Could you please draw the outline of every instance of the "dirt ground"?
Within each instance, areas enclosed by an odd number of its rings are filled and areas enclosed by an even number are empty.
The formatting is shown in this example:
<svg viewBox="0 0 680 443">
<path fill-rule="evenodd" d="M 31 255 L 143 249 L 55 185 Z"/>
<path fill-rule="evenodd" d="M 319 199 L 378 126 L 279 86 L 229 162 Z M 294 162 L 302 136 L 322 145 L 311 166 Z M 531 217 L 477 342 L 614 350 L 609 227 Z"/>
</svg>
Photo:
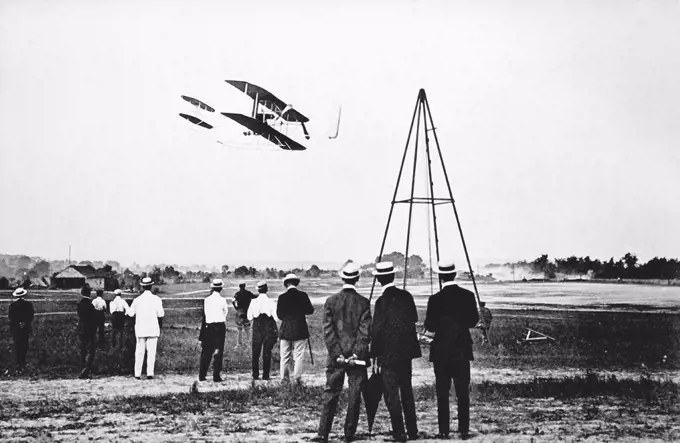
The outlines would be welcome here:
<svg viewBox="0 0 680 443">
<path fill-rule="evenodd" d="M 87 380 L 71 379 L 40 380 L 18 379 L 0 381 L 0 398 L 18 407 L 15 418 L 0 422 L 0 437 L 4 441 L 164 441 L 302 442 L 314 437 L 321 408 L 306 406 L 295 408 L 246 406 L 241 412 L 225 414 L 220 410 L 208 408 L 199 413 L 124 412 L 100 414 L 90 404 L 115 399 L 166 394 L 187 394 L 196 379 L 194 375 L 159 374 L 154 380 L 137 380 L 132 377 L 104 377 Z M 473 398 L 471 409 L 473 441 L 485 442 L 498 441 L 671 441 L 680 439 L 680 419 L 659 407 L 642 405 L 640 401 L 617 398 L 588 398 L 561 400 L 550 398 L 517 398 L 493 401 L 477 401 Z M 485 381 L 508 383 L 520 382 L 539 377 L 560 377 L 577 375 L 577 370 L 548 371 L 544 370 L 526 371 L 503 369 L 477 368 L 473 368 L 473 384 Z M 429 441 L 437 431 L 437 415 L 435 401 L 418 401 L 417 408 L 419 428 L 422 434 L 420 441 Z M 252 382 L 248 373 L 224 374 L 225 383 L 202 382 L 198 386 L 199 393 L 238 389 L 250 389 Z M 30 409 L 41 401 L 77 401 L 75 409 L 31 419 Z M 389 419 L 385 406 L 381 404 L 371 440 L 376 442 L 389 441 Z M 431 385 L 434 381 L 432 370 L 426 362 L 421 361 L 414 371 L 414 386 Z M 324 381 L 321 371 L 305 375 L 304 384 L 311 386 L 322 386 Z M 332 437 L 341 438 L 345 410 L 341 409 L 335 420 Z M 639 378 L 640 372 L 600 372 L 599 375 L 616 375 L 618 379 Z M 358 434 L 365 441 L 369 441 L 365 415 L 361 415 Z M 662 374 L 650 374 L 680 381 L 680 371 Z M 452 429 L 455 429 L 455 402 L 452 402 Z M 279 381 L 271 380 L 263 383 L 278 385 Z"/>
</svg>

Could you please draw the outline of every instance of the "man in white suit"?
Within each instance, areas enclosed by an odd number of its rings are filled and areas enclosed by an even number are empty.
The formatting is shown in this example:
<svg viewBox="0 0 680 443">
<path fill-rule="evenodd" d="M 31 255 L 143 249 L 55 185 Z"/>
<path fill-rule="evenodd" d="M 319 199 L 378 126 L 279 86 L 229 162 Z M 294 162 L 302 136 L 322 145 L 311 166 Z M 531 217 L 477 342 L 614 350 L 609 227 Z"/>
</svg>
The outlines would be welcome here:
<svg viewBox="0 0 680 443">
<path fill-rule="evenodd" d="M 154 376 L 154 370 L 157 344 L 164 315 L 161 298 L 151 292 L 153 281 L 148 276 L 142 279 L 141 284 L 143 291 L 133 302 L 128 311 L 129 317 L 136 317 L 135 326 L 136 344 L 134 374 L 136 379 L 140 379 L 141 375 L 145 352 L 147 355 L 147 379 L 152 379 Z"/>
</svg>

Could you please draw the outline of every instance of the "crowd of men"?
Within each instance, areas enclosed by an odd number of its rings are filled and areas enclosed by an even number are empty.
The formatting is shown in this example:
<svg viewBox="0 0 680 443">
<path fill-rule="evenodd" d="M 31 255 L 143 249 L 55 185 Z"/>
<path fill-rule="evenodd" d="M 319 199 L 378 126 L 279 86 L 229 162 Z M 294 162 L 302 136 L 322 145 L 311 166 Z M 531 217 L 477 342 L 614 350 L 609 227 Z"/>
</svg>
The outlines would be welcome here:
<svg viewBox="0 0 680 443">
<path fill-rule="evenodd" d="M 422 356 L 417 330 L 418 314 L 412 294 L 394 285 L 396 270 L 391 262 L 377 263 L 373 274 L 382 287 L 382 295 L 378 297 L 372 314 L 369 300 L 356 292 L 361 270 L 351 262 L 339 272 L 344 285 L 341 290 L 326 300 L 323 309 L 323 337 L 327 349 L 326 380 L 318 434 L 313 441 L 328 441 L 345 378 L 348 377 L 349 395 L 344 430 L 345 441 L 354 441 L 369 367 L 377 368 L 382 375 L 382 390 L 390 416 L 393 436 L 396 441 L 414 440 L 419 437 L 412 383 L 412 360 Z M 480 319 L 474 294 L 454 283 L 456 272 L 454 263 L 439 263 L 437 271 L 443 288 L 429 298 L 423 328 L 433 334 L 429 356 L 434 368 L 438 414 L 439 438 L 450 438 L 449 394 L 452 382 L 457 396 L 458 431 L 463 439 L 469 437 L 469 406 L 470 361 L 474 359 L 470 329 L 478 325 Z M 260 379 L 260 357 L 262 357 L 262 380 L 269 380 L 271 373 L 272 350 L 278 339 L 280 343 L 280 380 L 300 384 L 304 368 L 304 354 L 309 351 L 309 329 L 306 318 L 315 312 L 308 294 L 297 288 L 301 281 L 295 274 L 287 274 L 283 280 L 285 291 L 275 300 L 269 297 L 267 281 L 257 282 L 257 296 L 248 291 L 243 281 L 231 302 L 236 311 L 238 333 L 236 348 L 250 341 L 252 356 L 252 378 Z M 162 300 L 151 291 L 153 281 L 146 276 L 141 282 L 142 292 L 129 304 L 121 298 L 121 290 L 114 291 L 115 297 L 108 307 L 111 316 L 112 346 L 122 347 L 126 318 L 134 318 L 135 351 L 134 356 L 134 377 L 141 380 L 145 357 L 147 380 L 154 377 L 156 351 L 164 316 Z M 214 279 L 210 286 L 210 294 L 204 299 L 200 332 L 201 351 L 199 367 L 199 381 L 205 381 L 212 362 L 213 382 L 220 382 L 225 344 L 228 303 L 221 293 L 225 287 L 221 279 Z M 90 378 L 97 342 L 103 344 L 105 340 L 104 328 L 107 306 L 100 289 L 92 300 L 90 287 L 83 287 L 77 307 L 81 355 L 81 378 Z M 34 312 L 32 304 L 25 300 L 26 290 L 19 287 L 13 294 L 18 300 L 10 305 L 9 316 L 18 366 L 24 366 Z M 483 326 L 488 327 L 484 320 L 490 321 L 490 311 L 482 309 Z"/>
</svg>

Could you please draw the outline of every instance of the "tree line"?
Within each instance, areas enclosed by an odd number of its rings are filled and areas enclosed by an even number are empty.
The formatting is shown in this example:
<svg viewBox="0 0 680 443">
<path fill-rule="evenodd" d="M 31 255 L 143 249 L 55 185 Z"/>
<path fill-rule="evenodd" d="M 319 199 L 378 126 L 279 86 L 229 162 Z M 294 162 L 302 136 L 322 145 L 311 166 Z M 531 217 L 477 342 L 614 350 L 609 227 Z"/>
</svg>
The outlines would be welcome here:
<svg viewBox="0 0 680 443">
<path fill-rule="evenodd" d="M 555 279 L 559 274 L 602 279 L 651 279 L 670 280 L 680 278 L 680 260 L 674 258 L 670 259 L 663 257 L 655 257 L 642 264 L 635 254 L 629 252 L 617 260 L 612 257 L 608 260 L 592 259 L 588 256 L 583 257 L 573 256 L 561 258 L 550 259 L 547 253 L 530 262 L 525 261 L 511 262 L 502 265 L 490 264 L 485 267 L 503 266 L 512 268 L 517 267 L 531 270 L 536 273 L 542 273 L 546 279 Z"/>
</svg>

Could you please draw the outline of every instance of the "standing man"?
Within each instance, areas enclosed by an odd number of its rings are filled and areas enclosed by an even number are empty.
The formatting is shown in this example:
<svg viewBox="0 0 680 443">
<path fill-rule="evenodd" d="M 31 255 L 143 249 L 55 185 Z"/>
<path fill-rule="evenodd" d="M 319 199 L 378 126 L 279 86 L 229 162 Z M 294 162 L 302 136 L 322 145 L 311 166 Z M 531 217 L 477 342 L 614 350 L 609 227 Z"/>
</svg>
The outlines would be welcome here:
<svg viewBox="0 0 680 443">
<path fill-rule="evenodd" d="M 327 442 L 337 408 L 338 400 L 344 384 L 345 373 L 348 377 L 349 389 L 348 406 L 344 428 L 345 442 L 354 440 L 359 417 L 362 389 L 367 377 L 366 365 L 353 364 L 357 361 L 368 362 L 371 320 L 370 305 L 366 298 L 357 293 L 356 287 L 360 274 L 358 267 L 353 263 L 349 263 L 339 272 L 344 283 L 341 291 L 329 297 L 325 302 L 323 318 L 324 339 L 328 353 L 326 373 L 327 380 L 323 397 L 323 408 L 319 426 L 318 436 L 312 441 Z"/>
<path fill-rule="evenodd" d="M 152 379 L 154 376 L 154 370 L 157 345 L 164 316 L 164 312 L 161 299 L 150 291 L 154 282 L 148 277 L 144 277 L 141 282 L 141 286 L 143 291 L 132 303 L 128 312 L 129 317 L 136 317 L 135 326 L 136 344 L 135 355 L 134 374 L 136 379 L 141 379 L 141 375 L 145 352 L 147 355 L 147 379 Z"/>
<path fill-rule="evenodd" d="M 114 291 L 115 296 L 109 307 L 112 318 L 112 346 L 117 346 L 120 350 L 123 346 L 123 341 L 125 322 L 127 313 L 129 306 L 125 300 L 123 300 L 121 296 L 122 292 L 119 288 Z"/>
<path fill-rule="evenodd" d="M 276 313 L 277 317 L 282 321 L 279 332 L 280 344 L 281 381 L 288 382 L 292 371 L 294 382 L 300 383 L 303 370 L 304 353 L 307 347 L 307 341 L 310 336 L 306 319 L 306 315 L 310 315 L 315 311 L 307 294 L 297 289 L 300 279 L 293 273 L 287 274 L 283 281 L 284 287 L 288 290 L 279 296 Z"/>
<path fill-rule="evenodd" d="M 454 280 L 456 275 L 455 266 L 452 262 L 440 262 L 437 269 L 443 289 L 429 298 L 424 325 L 426 330 L 436 333 L 430 347 L 430 360 L 434 365 L 437 400 L 439 434 L 439 438 L 448 438 L 450 430 L 449 392 L 452 378 L 457 398 L 458 418 L 458 431 L 463 439 L 469 438 L 469 407 L 470 361 L 474 360 L 473 356 L 472 341 L 469 329 L 474 327 L 479 319 L 474 293 L 455 285 Z"/>
<path fill-rule="evenodd" d="M 371 355 L 382 369 L 383 388 L 386 404 L 389 410 L 394 438 L 401 442 L 418 437 L 415 403 L 412 386 L 412 360 L 422 355 L 416 329 L 418 315 L 413 297 L 409 292 L 398 288 L 394 285 L 395 271 L 392 262 L 381 262 L 376 265 L 376 269 L 373 273 L 382 287 L 382 294 L 376 301 L 371 331 Z M 404 417 L 406 422 L 406 434 L 404 428 Z"/>
<path fill-rule="evenodd" d="M 247 314 L 248 320 L 253 322 L 252 349 L 252 372 L 254 381 L 259 378 L 259 361 L 260 355 L 262 352 L 263 367 L 262 380 L 269 380 L 271 364 L 272 350 L 278 336 L 278 330 L 276 322 L 278 319 L 276 315 L 277 306 L 275 302 L 267 296 L 268 288 L 266 281 L 261 281 L 257 283 L 258 296 L 250 304 Z"/>
<path fill-rule="evenodd" d="M 92 305 L 94 306 L 96 313 L 95 315 L 97 328 L 99 335 L 99 339 L 98 343 L 101 348 L 105 345 L 105 321 L 106 303 L 103 297 L 104 292 L 103 289 L 96 289 L 96 296 L 94 300 L 92 300 Z"/>
<path fill-rule="evenodd" d="M 23 287 L 19 287 L 13 293 L 13 297 L 18 298 L 9 305 L 8 315 L 10 324 L 10 330 L 13 338 L 16 355 L 16 359 L 17 365 L 20 371 L 24 369 L 26 365 L 26 356 L 29 346 L 29 336 L 32 331 L 32 323 L 34 316 L 34 309 L 32 303 L 24 299 L 27 293 Z"/>
<path fill-rule="evenodd" d="M 226 322 L 228 310 L 228 306 L 226 301 L 220 294 L 223 288 L 223 283 L 221 279 L 215 279 L 211 284 L 211 294 L 204 301 L 205 330 L 201 337 L 202 345 L 199 373 L 199 381 L 205 381 L 211 358 L 214 357 L 213 362 L 213 382 L 223 382 L 220 374 L 222 366 L 226 331 Z"/>
<path fill-rule="evenodd" d="M 480 302 L 481 321 L 477 324 L 476 328 L 480 329 L 483 335 L 483 343 L 489 343 L 488 335 L 493 317 L 493 316 L 489 308 L 487 308 L 485 302 Z"/>
<path fill-rule="evenodd" d="M 247 317 L 247 313 L 250 303 L 256 296 L 246 289 L 246 285 L 245 281 L 239 281 L 239 290 L 235 295 L 233 299 L 232 304 L 236 310 L 237 342 L 235 348 L 239 348 L 243 344 L 242 339 L 243 335 L 245 335 L 247 340 L 250 341 L 250 322 Z"/>
<path fill-rule="evenodd" d="M 90 298 L 91 291 L 88 286 L 84 286 L 81 292 L 82 297 L 77 304 L 77 311 L 79 319 L 78 328 L 80 341 L 81 359 L 81 369 L 80 378 L 89 378 L 91 373 L 95 352 L 97 326 L 96 311 Z"/>
</svg>

